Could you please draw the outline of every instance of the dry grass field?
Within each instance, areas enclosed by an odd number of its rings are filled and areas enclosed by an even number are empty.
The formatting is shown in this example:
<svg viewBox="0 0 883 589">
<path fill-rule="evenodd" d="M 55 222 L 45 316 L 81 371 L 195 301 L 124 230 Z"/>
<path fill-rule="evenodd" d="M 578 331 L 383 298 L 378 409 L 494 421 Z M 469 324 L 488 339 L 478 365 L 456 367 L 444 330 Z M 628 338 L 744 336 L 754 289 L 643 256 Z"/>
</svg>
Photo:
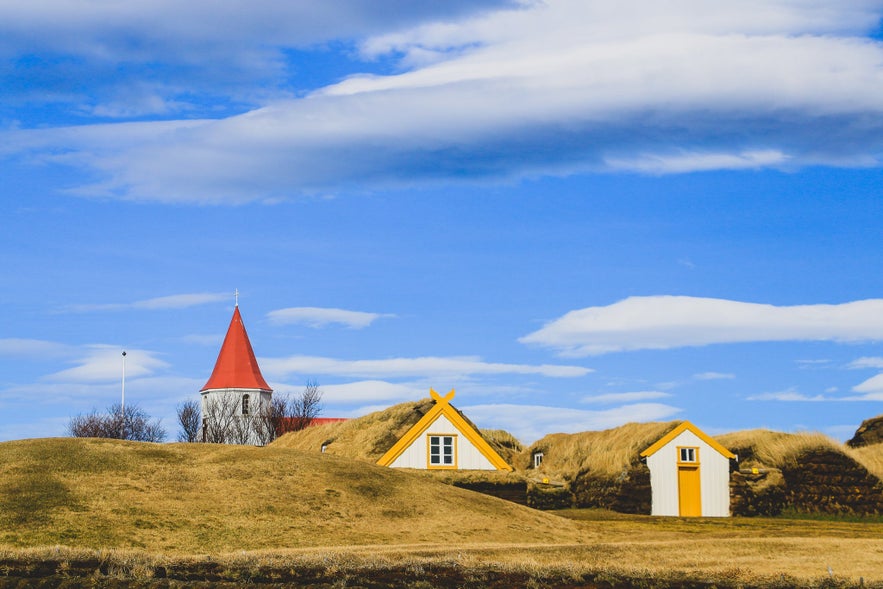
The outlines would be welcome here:
<svg viewBox="0 0 883 589">
<path fill-rule="evenodd" d="M 376 587 L 533 586 L 537 587 L 614 586 L 698 587 L 883 586 L 883 525 L 877 519 L 860 522 L 791 520 L 782 518 L 681 519 L 623 515 L 601 510 L 541 512 L 446 485 L 434 479 L 339 457 L 281 447 L 258 448 L 191 444 L 154 445 L 108 440 L 50 439 L 0 443 L 0 588 L 3 575 L 85 576 L 128 580 L 141 586 L 168 586 L 168 579 L 200 578 L 236 584 L 313 579 L 315 586 L 358 586 L 357 579 L 373 579 Z"/>
</svg>

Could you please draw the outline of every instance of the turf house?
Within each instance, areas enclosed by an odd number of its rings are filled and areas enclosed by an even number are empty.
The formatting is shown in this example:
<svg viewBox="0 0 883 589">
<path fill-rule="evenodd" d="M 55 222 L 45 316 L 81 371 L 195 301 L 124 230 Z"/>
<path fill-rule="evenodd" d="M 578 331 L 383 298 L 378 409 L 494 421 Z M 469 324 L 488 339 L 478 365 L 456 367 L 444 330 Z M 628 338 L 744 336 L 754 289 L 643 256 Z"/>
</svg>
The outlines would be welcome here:
<svg viewBox="0 0 883 589">
<path fill-rule="evenodd" d="M 652 499 L 651 515 L 691 517 L 725 517 L 730 515 L 730 461 L 736 459 L 736 455 L 708 436 L 688 421 L 684 421 L 641 453 L 641 458 L 645 460 L 650 472 Z"/>
<path fill-rule="evenodd" d="M 462 416 L 450 403 L 455 394 L 453 390 L 444 397 L 431 390 L 431 397 L 435 403 L 433 407 L 416 423 L 376 462 L 380 465 L 396 468 L 407 468 L 437 470 L 494 470 L 511 471 L 512 467 L 487 443 L 477 429 Z"/>
</svg>

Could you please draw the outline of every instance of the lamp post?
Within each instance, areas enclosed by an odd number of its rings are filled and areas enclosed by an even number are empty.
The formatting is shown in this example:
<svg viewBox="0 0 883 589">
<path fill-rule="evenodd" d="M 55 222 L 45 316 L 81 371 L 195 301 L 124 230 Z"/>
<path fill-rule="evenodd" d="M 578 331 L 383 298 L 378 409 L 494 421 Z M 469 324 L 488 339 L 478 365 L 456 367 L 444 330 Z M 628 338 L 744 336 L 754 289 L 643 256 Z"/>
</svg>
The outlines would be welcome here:
<svg viewBox="0 0 883 589">
<path fill-rule="evenodd" d="M 125 390 L 126 368 L 126 358 L 127 354 L 124 349 L 122 352 L 123 369 L 122 372 L 122 380 L 121 403 L 121 439 L 125 439 Z"/>
</svg>

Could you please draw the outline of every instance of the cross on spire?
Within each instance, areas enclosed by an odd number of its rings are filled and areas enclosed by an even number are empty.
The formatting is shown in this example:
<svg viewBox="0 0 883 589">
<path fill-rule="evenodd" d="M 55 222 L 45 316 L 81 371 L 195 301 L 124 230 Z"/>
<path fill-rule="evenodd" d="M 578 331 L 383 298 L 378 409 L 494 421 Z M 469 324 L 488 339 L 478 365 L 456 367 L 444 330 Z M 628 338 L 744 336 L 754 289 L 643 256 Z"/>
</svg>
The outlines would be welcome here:
<svg viewBox="0 0 883 589">
<path fill-rule="evenodd" d="M 234 295 L 235 297 L 235 306 L 238 307 L 238 303 L 239 293 L 238 289 L 235 289 Z"/>
</svg>

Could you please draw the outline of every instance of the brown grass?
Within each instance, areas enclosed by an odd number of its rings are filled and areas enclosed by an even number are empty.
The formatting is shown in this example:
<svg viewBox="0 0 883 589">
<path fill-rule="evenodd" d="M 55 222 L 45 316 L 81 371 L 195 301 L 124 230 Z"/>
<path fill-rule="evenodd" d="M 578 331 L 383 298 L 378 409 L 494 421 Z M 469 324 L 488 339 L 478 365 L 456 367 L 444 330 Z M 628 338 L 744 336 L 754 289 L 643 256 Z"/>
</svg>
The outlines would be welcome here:
<svg viewBox="0 0 883 589">
<path fill-rule="evenodd" d="M 599 510 L 573 510 L 565 513 L 582 527 L 589 543 L 561 543 L 547 537 L 528 543 L 471 543 L 429 542 L 421 544 L 385 544 L 226 552 L 207 554 L 161 554 L 129 550 L 93 550 L 57 547 L 0 550 L 0 558 L 7 567 L 10 560 L 26 563 L 55 562 L 60 570 L 71 570 L 77 561 L 99 560 L 108 573 L 118 578 L 151 579 L 160 567 L 168 571 L 210 571 L 225 579 L 242 582 L 261 576 L 267 578 L 296 571 L 323 571 L 334 579 L 347 578 L 355 584 L 363 577 L 383 575 L 383 571 L 428 581 L 455 572 L 479 587 L 496 575 L 523 575 L 514 586 L 574 586 L 586 581 L 618 581 L 618 586 L 678 586 L 688 580 L 687 586 L 760 587 L 812 586 L 827 587 L 856 586 L 860 578 L 867 587 L 883 587 L 883 525 L 839 522 L 812 522 L 762 518 L 738 519 L 687 519 L 621 515 Z"/>
<path fill-rule="evenodd" d="M 392 571 L 457 571 L 480 578 L 489 571 L 527 575 L 537 587 L 548 583 L 544 579 L 641 579 L 653 587 L 689 579 L 726 585 L 776 586 L 820 584 L 830 566 L 836 579 L 883 583 L 883 524 L 755 518 L 686 519 L 620 515 L 601 510 L 568 510 L 554 516 L 438 483 L 425 477 L 333 456 L 282 448 L 259 448 L 188 444 L 153 445 L 110 440 L 56 439 L 0 443 L 0 560 L 56 562 L 62 569 L 78 558 L 103 561 L 110 574 L 133 578 L 151 578 L 159 567 L 218 565 L 215 570 L 237 581 L 268 567 L 278 572 L 306 566 L 352 576 L 385 567 Z"/>
<path fill-rule="evenodd" d="M 801 456 L 811 451 L 819 449 L 830 450 L 848 456 L 878 478 L 883 479 L 883 444 L 853 449 L 823 434 L 814 432 L 786 433 L 757 429 L 726 434 L 715 438 L 723 445 L 739 455 L 741 468 L 794 468 L 800 464 Z"/>
<path fill-rule="evenodd" d="M 333 456 L 274 447 L 261 448 L 196 444 L 149 444 L 93 439 L 49 439 L 0 443 L 0 544 L 16 546 L 61 545 L 88 547 L 140 548 L 151 551 L 191 552 L 387 543 L 436 543 L 441 537 L 455 542 L 523 542 L 538 538 L 558 538 L 579 542 L 580 535 L 573 523 L 563 526 L 559 518 L 497 499 L 463 490 L 414 474 Z"/>
<path fill-rule="evenodd" d="M 428 398 L 420 401 L 403 403 L 356 419 L 313 427 L 284 435 L 273 443 L 273 447 L 291 448 L 315 452 L 320 451 L 323 444 L 327 444 L 326 450 L 327 454 L 375 462 L 433 406 L 434 402 Z"/>
<path fill-rule="evenodd" d="M 272 447 L 296 449 L 318 453 L 325 444 L 325 453 L 374 463 L 434 406 L 434 401 L 427 398 L 420 401 L 403 403 L 365 416 L 343 422 L 322 425 L 286 434 L 271 444 Z M 523 449 L 521 443 L 509 433 L 503 430 L 480 430 L 476 428 L 488 444 L 510 464 Z M 492 471 L 477 471 L 471 474 L 451 475 L 446 477 L 478 479 L 497 479 Z M 466 416 L 461 413 L 468 424 L 477 427 Z"/>
<path fill-rule="evenodd" d="M 615 476 L 627 469 L 638 461 L 640 453 L 677 426 L 680 422 L 674 421 L 663 423 L 630 423 L 617 428 L 602 431 L 571 434 L 550 434 L 536 442 L 517 458 L 517 468 L 527 469 L 535 451 L 543 451 L 544 457 L 541 467 L 535 475 L 572 480 L 578 473 L 591 472 L 600 476 Z"/>
</svg>

